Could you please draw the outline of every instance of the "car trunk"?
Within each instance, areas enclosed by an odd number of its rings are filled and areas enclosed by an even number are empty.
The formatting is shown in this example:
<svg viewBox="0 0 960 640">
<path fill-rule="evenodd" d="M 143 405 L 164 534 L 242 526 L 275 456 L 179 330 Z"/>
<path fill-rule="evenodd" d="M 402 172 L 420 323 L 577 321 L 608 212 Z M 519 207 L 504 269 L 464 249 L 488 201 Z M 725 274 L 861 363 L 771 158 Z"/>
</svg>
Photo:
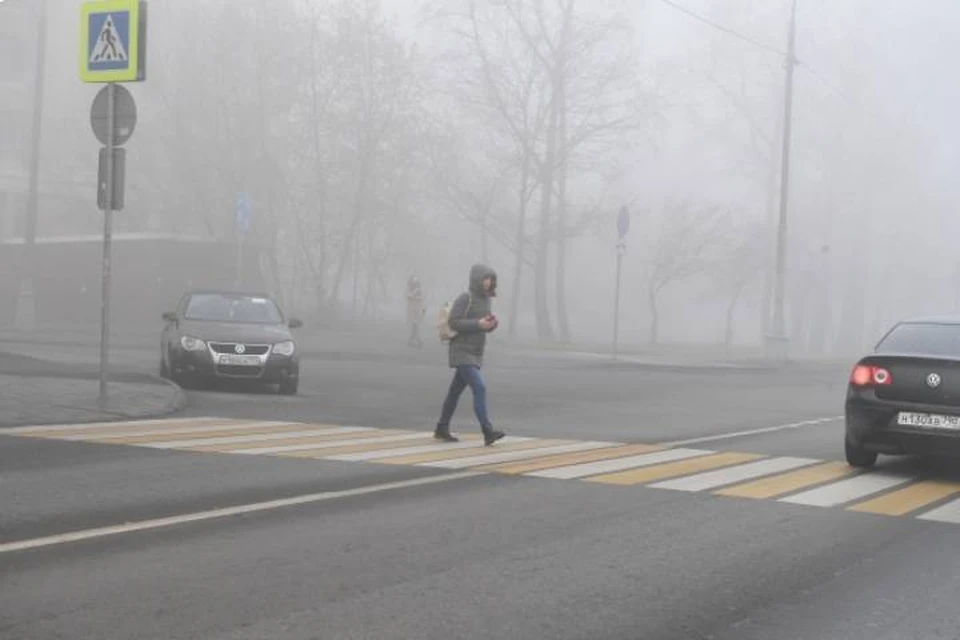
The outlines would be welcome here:
<svg viewBox="0 0 960 640">
<path fill-rule="evenodd" d="M 917 356 L 875 355 L 863 360 L 862 364 L 883 367 L 890 373 L 891 383 L 874 387 L 877 397 L 884 400 L 901 401 L 939 405 L 960 405 L 960 360 L 955 359 Z"/>
</svg>

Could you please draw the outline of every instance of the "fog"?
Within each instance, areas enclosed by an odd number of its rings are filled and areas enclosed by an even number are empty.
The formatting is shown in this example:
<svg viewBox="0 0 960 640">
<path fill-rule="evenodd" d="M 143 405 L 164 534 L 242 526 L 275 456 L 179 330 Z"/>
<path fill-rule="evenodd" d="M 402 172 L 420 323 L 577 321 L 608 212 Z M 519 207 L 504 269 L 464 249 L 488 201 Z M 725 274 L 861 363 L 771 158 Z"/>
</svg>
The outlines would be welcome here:
<svg viewBox="0 0 960 640">
<path fill-rule="evenodd" d="M 147 81 L 127 85 L 137 100 L 138 124 L 127 148 L 125 207 L 116 217 L 116 329 L 160 318 L 140 319 L 137 294 L 153 294 L 167 308 L 187 286 L 234 286 L 266 290 L 314 327 L 381 326 L 404 337 L 404 285 L 412 274 L 422 279 L 432 318 L 438 305 L 463 291 L 471 264 L 486 262 L 500 274 L 495 311 L 506 323 L 499 339 L 606 344 L 612 339 L 618 212 L 625 205 L 632 216 L 622 263 L 620 341 L 633 344 L 707 343 L 745 349 L 761 345 L 771 327 L 790 0 L 382 0 L 150 2 Z M 905 316 L 954 313 L 960 301 L 960 269 L 956 257 L 957 86 L 945 69 L 960 51 L 956 30 L 960 7 L 950 0 L 798 0 L 784 293 L 786 330 L 794 354 L 852 353 L 873 343 L 891 322 Z M 103 217 L 96 204 L 97 148 L 88 117 L 98 87 L 78 80 L 79 3 L 62 0 L 0 1 L 0 246 L 4 277 L 1 324 L 95 322 L 80 307 L 98 308 L 99 244 L 85 253 L 59 241 L 101 234 Z M 37 262 L 26 260 L 34 113 L 40 110 L 36 221 Z M 44 8 L 49 19 L 41 105 L 34 100 L 38 17 Z M 241 244 L 235 214 L 238 194 L 249 194 L 253 221 Z M 24 314 L 22 283 L 32 275 L 36 308 Z M 161 249 L 122 249 L 134 240 L 165 239 Z"/>
</svg>

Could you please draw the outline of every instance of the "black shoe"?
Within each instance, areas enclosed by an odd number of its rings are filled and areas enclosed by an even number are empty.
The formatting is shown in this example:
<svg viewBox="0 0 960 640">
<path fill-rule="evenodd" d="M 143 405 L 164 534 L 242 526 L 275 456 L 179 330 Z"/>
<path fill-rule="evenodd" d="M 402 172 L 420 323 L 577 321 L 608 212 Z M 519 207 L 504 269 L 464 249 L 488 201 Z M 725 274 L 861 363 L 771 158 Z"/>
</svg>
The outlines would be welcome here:
<svg viewBox="0 0 960 640">
<path fill-rule="evenodd" d="M 484 428 L 483 430 L 484 440 L 485 446 L 490 446 L 499 440 L 505 437 L 505 433 L 501 431 L 496 430 L 492 428 Z"/>
<path fill-rule="evenodd" d="M 434 437 L 436 439 L 445 442 L 455 443 L 461 441 L 448 430 L 450 429 L 444 429 L 438 428 L 435 430 Z"/>
</svg>

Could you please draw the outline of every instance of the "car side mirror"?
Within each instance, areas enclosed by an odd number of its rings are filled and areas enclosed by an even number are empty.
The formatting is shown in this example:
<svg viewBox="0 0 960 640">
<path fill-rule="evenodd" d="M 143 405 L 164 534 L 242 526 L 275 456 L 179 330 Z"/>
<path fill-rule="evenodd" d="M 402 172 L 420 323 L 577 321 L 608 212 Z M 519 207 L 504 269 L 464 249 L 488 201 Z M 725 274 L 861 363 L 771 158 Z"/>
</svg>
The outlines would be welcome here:
<svg viewBox="0 0 960 640">
<path fill-rule="evenodd" d="M 301 320 L 292 317 L 289 321 L 288 325 L 290 329 L 296 329 L 300 328 L 304 325 Z"/>
<path fill-rule="evenodd" d="M 173 323 L 177 321 L 177 314 L 174 312 L 164 312 L 162 315 L 163 320 L 169 323 Z"/>
</svg>

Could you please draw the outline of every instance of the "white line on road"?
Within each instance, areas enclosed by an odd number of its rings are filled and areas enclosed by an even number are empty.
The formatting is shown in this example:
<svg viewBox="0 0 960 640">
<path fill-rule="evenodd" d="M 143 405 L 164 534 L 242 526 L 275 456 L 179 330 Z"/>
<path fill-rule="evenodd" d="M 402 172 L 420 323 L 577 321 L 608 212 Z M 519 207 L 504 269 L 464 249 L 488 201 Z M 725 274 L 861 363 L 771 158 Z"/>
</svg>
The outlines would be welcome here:
<svg viewBox="0 0 960 640">
<path fill-rule="evenodd" d="M 556 479 L 573 479 L 615 472 L 657 464 L 672 462 L 694 457 L 715 453 L 714 451 L 678 448 L 659 451 L 620 458 L 556 467 L 526 474 L 528 476 Z"/>
<path fill-rule="evenodd" d="M 333 500 L 440 483 L 484 475 L 477 472 L 467 471 L 381 484 L 345 490 L 315 493 L 255 503 L 124 524 L 83 530 L 43 537 L 5 543 L 0 543 L 0 554 L 59 545 L 120 534 L 138 532 L 265 511 L 287 507 Z"/>
<path fill-rule="evenodd" d="M 116 431 L 58 436 L 57 439 L 74 441 L 111 440 L 135 437 L 141 437 L 159 435 L 187 434 L 194 433 L 200 434 L 214 432 L 250 431 L 267 428 L 287 426 L 294 427 L 299 423 L 276 421 L 265 421 L 236 424 L 230 424 L 207 426 L 191 426 L 162 429 L 148 429 L 136 431 Z M 360 426 L 353 429 L 360 430 Z"/>
<path fill-rule="evenodd" d="M 415 440 L 422 440 L 427 438 L 431 435 L 423 432 L 415 433 L 408 433 L 398 432 L 398 435 L 358 438 L 343 440 L 321 440 L 292 445 L 238 449 L 229 452 L 232 453 L 250 455 L 258 455 L 315 450 L 339 449 L 351 446 L 384 443 L 391 443 Z M 318 436 L 325 435 L 317 433 Z"/>
<path fill-rule="evenodd" d="M 816 426 L 842 420 L 844 416 L 831 417 L 809 420 L 787 424 L 742 431 L 735 432 L 660 443 L 660 446 L 671 447 L 723 440 L 788 430 L 796 429 L 809 426 Z"/>
<path fill-rule="evenodd" d="M 719 470 L 707 472 L 652 484 L 650 487 L 692 492 L 707 490 L 733 483 L 794 469 L 800 467 L 810 465 L 821 461 L 807 458 L 782 457 L 763 460 Z"/>
<path fill-rule="evenodd" d="M 556 454 L 587 451 L 615 446 L 616 443 L 602 442 L 592 442 L 588 441 L 533 449 L 495 453 L 487 455 L 423 463 L 419 466 L 453 469 L 456 469 L 524 460 Z"/>
<path fill-rule="evenodd" d="M 878 472 L 856 476 L 818 488 L 810 490 L 781 499 L 780 502 L 784 502 L 809 506 L 832 507 L 877 493 L 910 482 L 913 478 L 896 474 Z"/>
<path fill-rule="evenodd" d="M 198 425 L 213 422 L 218 422 L 225 419 L 213 417 L 200 417 L 198 418 L 171 418 L 129 421 L 97 422 L 93 423 L 28 426 L 9 429 L 3 433 L 21 434 L 68 430 L 90 430 L 106 428 L 114 428 L 127 426 L 135 427 L 187 422 Z"/>
<path fill-rule="evenodd" d="M 391 448 L 348 454 L 341 454 L 324 457 L 328 460 L 345 461 L 366 461 L 432 452 L 456 451 L 466 449 L 475 449 L 479 451 L 490 451 L 482 442 L 472 441 L 444 444 L 434 443 L 422 446 L 402 448 Z M 507 436 L 501 442 L 506 444 L 528 442 L 533 438 Z"/>
</svg>

